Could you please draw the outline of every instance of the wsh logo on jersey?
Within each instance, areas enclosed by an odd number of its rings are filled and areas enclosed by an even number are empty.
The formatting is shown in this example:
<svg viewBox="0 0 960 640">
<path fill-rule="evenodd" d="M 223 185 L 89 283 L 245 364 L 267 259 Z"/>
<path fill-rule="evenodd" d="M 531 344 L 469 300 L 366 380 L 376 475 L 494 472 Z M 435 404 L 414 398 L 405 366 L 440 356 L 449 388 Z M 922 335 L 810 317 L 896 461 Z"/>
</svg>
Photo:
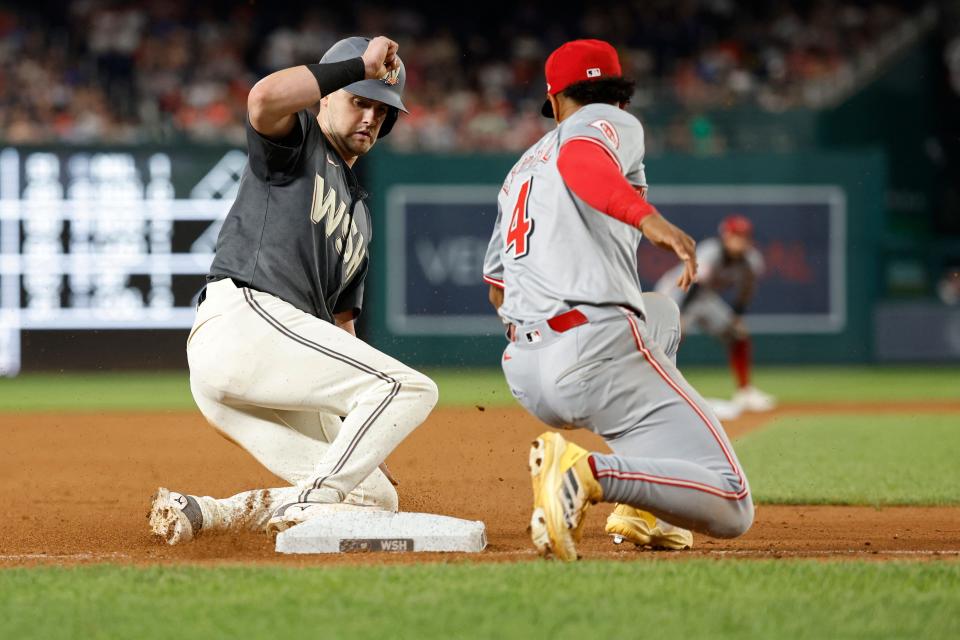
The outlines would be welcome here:
<svg viewBox="0 0 960 640">
<path fill-rule="evenodd" d="M 344 282 L 349 281 L 361 263 L 366 251 L 365 243 L 354 219 L 346 215 L 346 203 L 338 200 L 336 190 L 332 187 L 325 189 L 325 180 L 320 174 L 316 175 L 310 215 L 312 223 L 317 224 L 324 223 L 325 236 L 329 239 L 339 228 L 339 234 L 334 244 L 338 253 L 342 254 L 344 267 Z"/>
</svg>

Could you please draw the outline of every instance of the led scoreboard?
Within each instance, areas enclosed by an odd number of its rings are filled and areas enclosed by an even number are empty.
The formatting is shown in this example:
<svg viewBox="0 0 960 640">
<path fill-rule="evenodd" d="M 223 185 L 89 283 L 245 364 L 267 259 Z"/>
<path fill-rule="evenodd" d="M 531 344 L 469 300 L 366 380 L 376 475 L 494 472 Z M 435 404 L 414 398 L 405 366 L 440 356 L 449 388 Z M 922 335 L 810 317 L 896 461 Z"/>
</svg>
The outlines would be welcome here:
<svg viewBox="0 0 960 640">
<path fill-rule="evenodd" d="M 0 375 L 15 376 L 21 368 L 21 339 L 24 332 L 36 330 L 114 330 L 187 329 L 192 325 L 195 299 L 211 261 L 218 231 L 235 195 L 247 156 L 240 150 L 220 148 L 173 147 L 166 149 L 105 150 L 0 148 Z"/>
</svg>

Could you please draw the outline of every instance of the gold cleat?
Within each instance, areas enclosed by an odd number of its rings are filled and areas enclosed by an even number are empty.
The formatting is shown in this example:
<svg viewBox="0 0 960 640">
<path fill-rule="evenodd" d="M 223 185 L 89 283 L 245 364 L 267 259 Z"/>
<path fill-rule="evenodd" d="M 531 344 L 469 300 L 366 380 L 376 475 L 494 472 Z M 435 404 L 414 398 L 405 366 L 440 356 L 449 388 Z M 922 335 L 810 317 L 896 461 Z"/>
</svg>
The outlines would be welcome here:
<svg viewBox="0 0 960 640">
<path fill-rule="evenodd" d="M 602 500 L 602 489 L 591 471 L 586 450 L 565 440 L 561 435 L 553 432 L 545 432 L 532 443 L 529 459 L 534 498 L 534 507 L 530 527 L 531 540 L 543 557 L 555 556 L 563 560 L 572 561 L 578 559 L 576 544 L 581 539 L 584 516 L 590 505 Z"/>
<path fill-rule="evenodd" d="M 652 514 L 625 504 L 618 504 L 615 510 L 607 519 L 605 530 L 612 537 L 614 544 L 620 545 L 626 540 L 640 547 L 648 547 L 656 549 L 681 550 L 693 548 L 693 536 L 691 532 L 658 519 Z"/>
</svg>

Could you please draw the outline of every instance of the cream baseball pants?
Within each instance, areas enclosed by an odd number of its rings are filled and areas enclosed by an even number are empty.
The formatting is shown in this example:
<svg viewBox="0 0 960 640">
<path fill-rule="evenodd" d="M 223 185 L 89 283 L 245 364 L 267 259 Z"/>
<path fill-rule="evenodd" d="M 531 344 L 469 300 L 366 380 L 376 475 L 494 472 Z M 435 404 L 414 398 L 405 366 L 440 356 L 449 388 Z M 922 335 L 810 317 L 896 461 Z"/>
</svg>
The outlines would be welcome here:
<svg viewBox="0 0 960 640">
<path fill-rule="evenodd" d="M 397 492 L 378 466 L 428 415 L 437 402 L 437 386 L 426 376 L 384 354 L 340 328 L 304 312 L 275 296 L 236 285 L 231 279 L 209 283 L 187 343 L 191 388 L 197 405 L 210 424 L 225 437 L 242 447 L 273 473 L 292 486 L 259 493 L 255 501 L 246 493 L 218 503 L 224 520 L 237 520 L 230 511 L 245 505 L 244 519 L 257 529 L 269 515 L 265 512 L 283 502 L 348 502 L 397 510 Z M 212 515 L 213 504 L 205 499 L 206 515 Z"/>
</svg>

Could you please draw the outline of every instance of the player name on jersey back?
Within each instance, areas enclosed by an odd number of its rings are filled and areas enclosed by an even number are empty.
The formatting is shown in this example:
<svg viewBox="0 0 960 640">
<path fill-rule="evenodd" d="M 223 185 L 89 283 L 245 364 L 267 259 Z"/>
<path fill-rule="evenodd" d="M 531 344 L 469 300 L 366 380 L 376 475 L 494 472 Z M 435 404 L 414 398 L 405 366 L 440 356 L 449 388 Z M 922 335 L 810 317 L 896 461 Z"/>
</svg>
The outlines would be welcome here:
<svg viewBox="0 0 960 640">
<path fill-rule="evenodd" d="M 580 303 L 627 306 L 642 312 L 643 308 L 637 265 L 636 251 L 642 236 L 638 230 L 595 209 L 581 200 L 567 188 L 558 169 L 557 160 L 561 146 L 569 140 L 588 140 L 602 146 L 633 185 L 646 186 L 643 161 L 643 129 L 634 116 L 612 105 L 592 104 L 580 109 L 528 149 L 509 172 L 498 195 L 498 217 L 485 259 L 484 276 L 491 284 L 504 287 L 504 301 L 499 314 L 507 321 L 523 324 L 550 318 Z"/>
</svg>

